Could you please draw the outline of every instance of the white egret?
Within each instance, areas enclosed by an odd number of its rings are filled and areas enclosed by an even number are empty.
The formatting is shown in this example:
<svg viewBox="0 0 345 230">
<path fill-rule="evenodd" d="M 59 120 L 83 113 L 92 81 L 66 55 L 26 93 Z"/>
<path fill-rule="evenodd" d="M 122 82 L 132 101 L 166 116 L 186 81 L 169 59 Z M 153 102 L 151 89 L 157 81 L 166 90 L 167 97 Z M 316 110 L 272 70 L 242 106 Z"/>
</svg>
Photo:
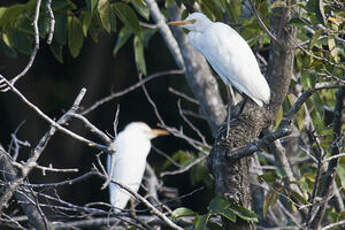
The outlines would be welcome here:
<svg viewBox="0 0 345 230">
<path fill-rule="evenodd" d="M 190 31 L 188 34 L 188 38 L 191 46 L 204 56 L 223 81 L 226 84 L 230 84 L 251 98 L 254 102 L 260 106 L 263 106 L 263 103 L 269 103 L 270 97 L 270 89 L 266 80 L 261 72 L 257 61 L 251 49 L 247 43 L 236 31 L 226 24 L 219 22 L 213 22 L 207 18 L 203 13 L 193 13 L 185 19 L 186 20 L 169 22 L 168 25 L 179 26 Z"/>
<path fill-rule="evenodd" d="M 159 129 L 152 129 L 146 124 L 142 122 L 132 122 L 126 126 L 124 130 L 119 133 L 114 142 L 116 152 L 114 154 L 113 179 L 121 184 L 128 186 L 133 191 L 137 192 L 140 186 L 145 169 L 146 164 L 146 160 L 151 148 L 151 139 L 152 139 L 160 135 L 168 135 L 167 131 Z M 118 209 L 123 209 L 131 197 L 130 193 L 113 183 L 109 184 L 110 201 L 113 206 Z M 107 168 L 108 174 L 110 174 L 111 166 L 112 156 L 108 155 L 107 164 Z"/>
</svg>

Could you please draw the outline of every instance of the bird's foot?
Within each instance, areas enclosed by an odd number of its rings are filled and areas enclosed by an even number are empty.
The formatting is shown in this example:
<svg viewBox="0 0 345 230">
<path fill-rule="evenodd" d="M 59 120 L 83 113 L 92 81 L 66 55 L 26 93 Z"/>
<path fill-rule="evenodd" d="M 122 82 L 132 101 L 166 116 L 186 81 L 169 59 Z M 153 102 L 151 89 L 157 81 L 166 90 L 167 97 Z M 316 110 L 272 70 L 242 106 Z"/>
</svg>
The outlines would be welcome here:
<svg viewBox="0 0 345 230">
<path fill-rule="evenodd" d="M 226 136 L 226 139 L 229 139 L 230 135 L 230 131 L 231 115 L 231 106 L 232 105 L 228 104 L 228 111 L 226 120 L 227 120 Z"/>
</svg>

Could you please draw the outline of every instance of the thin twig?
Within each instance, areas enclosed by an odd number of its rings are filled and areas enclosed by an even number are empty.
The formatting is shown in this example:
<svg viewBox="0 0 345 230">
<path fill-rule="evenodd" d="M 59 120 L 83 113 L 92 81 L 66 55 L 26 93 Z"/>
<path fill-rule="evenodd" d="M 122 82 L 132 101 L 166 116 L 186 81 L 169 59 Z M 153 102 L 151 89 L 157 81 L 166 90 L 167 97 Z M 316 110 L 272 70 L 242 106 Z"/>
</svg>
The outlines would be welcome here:
<svg viewBox="0 0 345 230">
<path fill-rule="evenodd" d="M 15 94 L 28 106 L 33 110 L 42 118 L 47 121 L 50 125 L 62 132 L 66 134 L 83 143 L 86 143 L 88 146 L 98 148 L 96 149 L 106 150 L 107 148 L 106 146 L 98 144 L 79 135 L 67 129 L 56 122 L 44 113 L 36 106 L 32 103 L 18 90 L 8 81 L 0 74 L 0 80 L 3 79 L 6 83 Z"/>
<path fill-rule="evenodd" d="M 276 36 L 272 34 L 272 33 L 267 27 L 259 15 L 253 3 L 252 4 L 252 0 L 247 1 L 249 2 L 252 8 L 254 14 L 257 19 L 258 22 L 260 26 L 267 34 L 273 41 L 279 45 L 281 45 L 280 41 L 277 40 Z"/>
<path fill-rule="evenodd" d="M 146 200 L 146 199 L 136 192 L 135 192 L 132 190 L 127 186 L 123 184 L 119 183 L 113 179 L 112 178 L 111 182 L 117 185 L 121 188 L 125 190 L 137 199 L 144 203 L 145 205 L 151 209 L 152 213 L 156 215 L 166 223 L 168 224 L 168 226 L 174 229 L 181 230 L 183 230 L 183 228 L 177 225 L 170 220 L 166 215 L 161 212 Z M 102 178 L 107 179 L 107 176 L 99 172 L 98 175 Z"/>
<path fill-rule="evenodd" d="M 200 105 L 199 101 L 187 95 L 186 94 L 176 90 L 174 88 L 170 87 L 167 89 L 172 93 L 182 98 L 183 98 L 188 101 L 194 104 L 199 105 Z"/>
<path fill-rule="evenodd" d="M 2 196 L 0 202 L 0 211 L 7 206 L 8 202 L 19 185 L 21 185 L 32 169 L 37 166 L 37 162 L 42 153 L 50 139 L 55 133 L 58 127 L 63 127 L 59 125 L 66 123 L 69 118 L 69 114 L 74 113 L 79 107 L 79 105 L 86 92 L 84 87 L 80 92 L 69 111 L 62 116 L 57 122 L 52 121 L 52 125 L 50 129 L 41 139 L 38 144 L 34 149 L 32 155 L 23 166 L 21 169 L 22 173 L 21 177 L 16 179 L 7 187 Z M 47 117 L 46 115 L 42 113 L 39 109 L 30 103 L 12 84 L 8 84 L 14 92 L 22 98 L 31 108 L 35 108 L 42 114 Z"/>
<path fill-rule="evenodd" d="M 197 164 L 201 162 L 206 159 L 208 155 L 205 155 L 203 156 L 199 158 L 198 158 L 191 163 L 184 167 L 178 170 L 173 171 L 169 171 L 163 172 L 159 175 L 162 177 L 169 175 L 174 175 L 181 174 L 187 171 Z"/>
<path fill-rule="evenodd" d="M 146 77 L 135 84 L 119 92 L 114 93 L 113 91 L 109 96 L 108 96 L 98 101 L 91 106 L 80 113 L 81 115 L 85 115 L 96 109 L 98 107 L 113 99 L 124 95 L 136 89 L 150 81 L 157 78 L 169 75 L 180 75 L 184 74 L 184 70 L 172 70 L 168 71 L 165 71 L 156 73 Z"/>
<path fill-rule="evenodd" d="M 203 144 L 207 144 L 206 139 L 205 137 L 195 125 L 184 115 L 183 110 L 181 106 L 181 100 L 179 99 L 177 103 L 179 111 L 179 113 L 182 118 L 189 126 L 200 138 L 203 143 Z"/>
<path fill-rule="evenodd" d="M 13 85 L 14 86 L 16 82 L 17 81 L 27 73 L 32 66 L 38 52 L 40 44 L 39 35 L 39 31 L 38 24 L 40 11 L 41 5 L 42 0 L 37 0 L 34 17 L 33 23 L 34 31 L 35 42 L 33 50 L 30 56 L 29 61 L 23 70 L 16 76 L 11 80 L 9 81 L 11 85 Z M 1 88 L 3 84 L 7 84 L 6 88 L 3 89 L 0 89 L 0 91 L 5 92 L 9 90 L 8 83 L 7 79 L 0 75 L 0 88 Z"/>
<path fill-rule="evenodd" d="M 50 23 L 48 36 L 47 40 L 47 44 L 50 45 L 51 45 L 53 38 L 55 27 L 55 19 L 53 11 L 51 6 L 52 0 L 47 0 L 46 4 L 46 8 L 48 12 L 49 16 Z"/>
</svg>

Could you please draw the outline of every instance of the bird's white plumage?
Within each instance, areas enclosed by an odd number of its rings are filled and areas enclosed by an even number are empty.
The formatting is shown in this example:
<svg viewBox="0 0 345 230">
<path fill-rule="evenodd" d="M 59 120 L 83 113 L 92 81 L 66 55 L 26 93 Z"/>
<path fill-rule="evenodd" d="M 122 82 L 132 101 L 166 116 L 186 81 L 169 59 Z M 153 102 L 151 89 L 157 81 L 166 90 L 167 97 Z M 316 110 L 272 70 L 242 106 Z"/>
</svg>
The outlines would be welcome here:
<svg viewBox="0 0 345 230">
<path fill-rule="evenodd" d="M 210 64 L 226 84 L 231 84 L 239 90 L 248 96 L 260 106 L 264 103 L 268 103 L 270 99 L 270 89 L 266 80 L 262 74 L 256 59 L 251 49 L 245 40 L 233 29 L 229 26 L 223 23 L 210 21 L 206 16 L 201 13 L 193 13 L 186 18 L 185 21 L 192 22 L 181 26 L 191 31 L 187 35 L 192 46 L 207 59 Z"/>
<path fill-rule="evenodd" d="M 118 182 L 127 186 L 133 191 L 138 191 L 145 170 L 146 160 L 151 148 L 151 144 L 150 140 L 157 135 L 151 133 L 151 128 L 143 122 L 133 122 L 126 126 L 124 130 L 120 132 L 114 142 L 116 151 L 114 154 L 115 160 L 115 164 L 113 170 L 113 179 Z M 126 205 L 131 196 L 128 192 L 122 189 L 117 184 L 112 183 L 109 184 L 110 200 L 112 205 L 117 208 L 121 209 L 125 208 Z M 110 172 L 111 168 L 111 156 L 108 154 L 107 165 L 107 171 Z"/>
</svg>

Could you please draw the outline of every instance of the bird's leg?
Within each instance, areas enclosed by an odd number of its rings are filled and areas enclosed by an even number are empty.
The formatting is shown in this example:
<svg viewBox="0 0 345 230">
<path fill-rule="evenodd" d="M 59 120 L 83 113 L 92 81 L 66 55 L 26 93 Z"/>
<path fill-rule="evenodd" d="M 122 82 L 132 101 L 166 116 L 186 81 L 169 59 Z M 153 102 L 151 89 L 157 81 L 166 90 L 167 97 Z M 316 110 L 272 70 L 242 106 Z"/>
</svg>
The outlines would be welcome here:
<svg viewBox="0 0 345 230">
<path fill-rule="evenodd" d="M 231 114 L 231 90 L 228 85 L 226 88 L 228 100 L 228 106 L 227 121 L 226 137 L 228 139 L 230 135 L 230 130 Z"/>
<path fill-rule="evenodd" d="M 248 99 L 249 98 L 245 95 L 243 100 L 242 101 L 238 112 L 237 113 L 236 115 L 235 113 L 234 119 L 238 119 L 243 111 L 243 110 Z"/>
<path fill-rule="evenodd" d="M 129 202 L 130 204 L 130 212 L 134 217 L 136 213 L 135 208 L 135 202 L 133 198 L 130 198 Z"/>
</svg>

